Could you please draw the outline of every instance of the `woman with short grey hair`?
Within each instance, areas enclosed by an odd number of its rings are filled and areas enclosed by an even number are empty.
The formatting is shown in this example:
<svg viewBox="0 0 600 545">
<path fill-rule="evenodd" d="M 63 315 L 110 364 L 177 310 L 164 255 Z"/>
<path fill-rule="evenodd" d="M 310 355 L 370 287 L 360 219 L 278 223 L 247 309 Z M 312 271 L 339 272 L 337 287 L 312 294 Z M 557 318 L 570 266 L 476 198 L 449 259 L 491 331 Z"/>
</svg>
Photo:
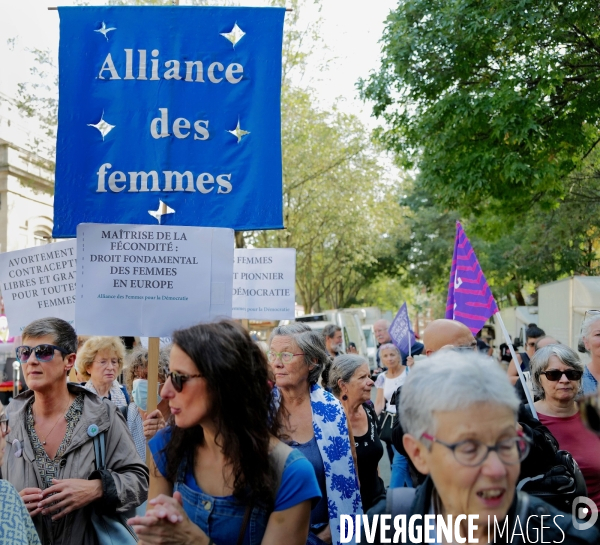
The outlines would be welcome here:
<svg viewBox="0 0 600 545">
<path fill-rule="evenodd" d="M 528 531 L 539 532 L 544 520 L 554 520 L 556 524 L 544 528 L 545 539 L 575 543 L 596 542 L 598 535 L 594 529 L 575 532 L 570 517 L 560 516 L 561 512 L 538 498 L 515 492 L 521 463 L 529 451 L 529 443 L 517 424 L 519 401 L 503 369 L 494 361 L 476 353 L 445 351 L 413 365 L 403 388 L 400 404 L 400 420 L 405 431 L 402 443 L 418 471 L 428 476 L 416 492 L 407 516 L 431 514 L 457 517 L 468 515 L 478 516 L 478 522 L 473 537 L 481 543 L 502 541 L 501 536 L 494 532 L 508 523 L 508 528 L 515 528 L 517 514 L 529 524 Z M 460 524 L 462 537 L 467 535 L 467 521 Z"/>
<path fill-rule="evenodd" d="M 363 510 L 366 512 L 379 503 L 385 504 L 385 486 L 378 473 L 378 464 L 384 452 L 384 448 L 379 438 L 377 416 L 370 398 L 374 382 L 370 379 L 370 370 L 367 360 L 361 356 L 352 354 L 339 355 L 334 359 L 330 370 L 329 383 L 333 393 L 341 402 L 346 412 L 354 438 Z"/>
<path fill-rule="evenodd" d="M 588 311 L 582 325 L 582 339 L 583 347 L 590 356 L 592 360 L 585 366 L 582 378 L 582 384 L 583 394 L 585 395 L 598 393 L 598 382 L 600 379 L 600 312 L 596 311 Z"/>
<path fill-rule="evenodd" d="M 321 372 L 329 357 L 326 352 L 323 337 L 304 323 L 295 322 L 274 329 L 271 335 L 267 357 L 275 379 L 274 397 L 279 404 L 283 417 L 282 438 L 291 446 L 301 451 L 312 464 L 318 480 L 322 498 L 312 509 L 308 543 L 339 543 L 340 514 L 362 513 L 360 494 L 351 449 L 347 419 L 343 407 L 335 397 L 317 384 Z M 344 481 L 343 489 L 338 485 Z"/>
<path fill-rule="evenodd" d="M 600 447 L 600 438 L 586 428 L 581 418 L 576 400 L 582 389 L 582 379 L 584 368 L 575 352 L 565 345 L 554 344 L 542 348 L 536 352 L 531 362 L 531 369 L 534 391 L 540 399 L 535 404 L 540 422 L 546 426 L 557 440 L 560 449 L 568 451 L 579 465 L 587 486 L 587 496 L 600 507 Z"/>
</svg>

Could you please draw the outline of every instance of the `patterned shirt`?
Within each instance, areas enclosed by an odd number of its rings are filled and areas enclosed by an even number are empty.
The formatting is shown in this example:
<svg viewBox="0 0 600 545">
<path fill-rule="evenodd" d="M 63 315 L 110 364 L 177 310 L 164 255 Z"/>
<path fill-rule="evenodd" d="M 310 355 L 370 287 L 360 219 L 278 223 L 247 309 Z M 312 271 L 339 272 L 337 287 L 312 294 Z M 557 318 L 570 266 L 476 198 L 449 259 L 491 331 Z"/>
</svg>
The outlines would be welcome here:
<svg viewBox="0 0 600 545">
<path fill-rule="evenodd" d="M 67 427 L 65 435 L 57 451 L 55 458 L 51 460 L 45 450 L 34 428 L 34 418 L 32 408 L 34 397 L 27 406 L 25 422 L 27 431 L 34 453 L 35 461 L 44 489 L 49 488 L 52 484 L 52 480 L 57 478 L 59 468 L 62 457 L 70 443 L 75 429 L 82 415 L 84 402 L 84 394 L 79 394 L 73 402 L 65 415 L 67 422 Z"/>
</svg>

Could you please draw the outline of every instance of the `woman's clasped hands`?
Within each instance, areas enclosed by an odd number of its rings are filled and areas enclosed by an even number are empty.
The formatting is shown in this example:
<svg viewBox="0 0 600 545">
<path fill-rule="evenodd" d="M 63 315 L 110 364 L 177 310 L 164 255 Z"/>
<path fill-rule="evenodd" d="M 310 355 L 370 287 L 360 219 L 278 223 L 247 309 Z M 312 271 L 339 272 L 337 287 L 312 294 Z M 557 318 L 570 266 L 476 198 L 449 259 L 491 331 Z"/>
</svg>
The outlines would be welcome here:
<svg viewBox="0 0 600 545">
<path fill-rule="evenodd" d="M 188 518 L 183 508 L 182 495 L 176 491 L 172 497 L 162 494 L 150 501 L 145 516 L 137 516 L 128 520 L 128 524 L 133 527 L 140 540 L 138 545 L 178 545 L 189 544 L 208 545 L 210 540 L 204 532 Z"/>
</svg>

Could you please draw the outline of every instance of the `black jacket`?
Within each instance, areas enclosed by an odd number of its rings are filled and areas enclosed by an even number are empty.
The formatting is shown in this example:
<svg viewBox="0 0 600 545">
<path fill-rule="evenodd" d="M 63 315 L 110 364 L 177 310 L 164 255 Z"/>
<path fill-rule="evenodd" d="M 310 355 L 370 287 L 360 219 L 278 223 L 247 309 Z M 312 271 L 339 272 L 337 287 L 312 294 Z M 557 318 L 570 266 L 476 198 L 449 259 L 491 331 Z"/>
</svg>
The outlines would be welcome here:
<svg viewBox="0 0 600 545">
<path fill-rule="evenodd" d="M 600 544 L 600 535 L 595 528 L 584 530 L 577 530 L 573 527 L 571 516 L 559 510 L 539 499 L 521 492 L 516 494 L 507 516 L 506 530 L 502 538 L 497 531 L 495 541 L 491 533 L 491 543 L 501 544 L 522 545 L 533 543 L 542 543 L 541 530 L 543 523 L 543 542 L 550 543 L 561 543 L 568 545 Z M 427 477 L 422 485 L 417 488 L 414 500 L 407 516 L 407 528 L 409 516 L 429 514 L 434 486 L 431 478 Z M 378 531 L 375 543 L 380 543 L 380 532 Z M 476 524 L 487 524 L 487 521 L 479 520 Z M 422 532 L 423 537 L 422 541 L 409 543 L 425 543 L 425 537 Z M 517 518 L 523 528 L 521 532 L 517 523 Z M 393 521 L 392 532 L 387 536 L 393 538 Z M 526 530 L 528 522 L 529 538 Z"/>
</svg>

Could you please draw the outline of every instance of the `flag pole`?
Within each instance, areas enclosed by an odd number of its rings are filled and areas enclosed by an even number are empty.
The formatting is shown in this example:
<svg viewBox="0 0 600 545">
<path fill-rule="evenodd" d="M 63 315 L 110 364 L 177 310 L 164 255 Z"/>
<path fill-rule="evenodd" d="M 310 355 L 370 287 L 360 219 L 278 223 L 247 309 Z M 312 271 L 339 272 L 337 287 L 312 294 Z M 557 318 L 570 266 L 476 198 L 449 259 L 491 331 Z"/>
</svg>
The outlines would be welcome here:
<svg viewBox="0 0 600 545">
<path fill-rule="evenodd" d="M 408 341 L 408 357 L 411 357 L 411 339 L 410 328 L 407 333 Z"/>
<path fill-rule="evenodd" d="M 539 420 L 530 391 L 515 353 L 513 345 L 500 313 L 500 310 L 493 315 L 496 317 L 501 328 L 513 360 L 514 362 L 529 405 L 532 414 L 536 420 Z"/>
</svg>

